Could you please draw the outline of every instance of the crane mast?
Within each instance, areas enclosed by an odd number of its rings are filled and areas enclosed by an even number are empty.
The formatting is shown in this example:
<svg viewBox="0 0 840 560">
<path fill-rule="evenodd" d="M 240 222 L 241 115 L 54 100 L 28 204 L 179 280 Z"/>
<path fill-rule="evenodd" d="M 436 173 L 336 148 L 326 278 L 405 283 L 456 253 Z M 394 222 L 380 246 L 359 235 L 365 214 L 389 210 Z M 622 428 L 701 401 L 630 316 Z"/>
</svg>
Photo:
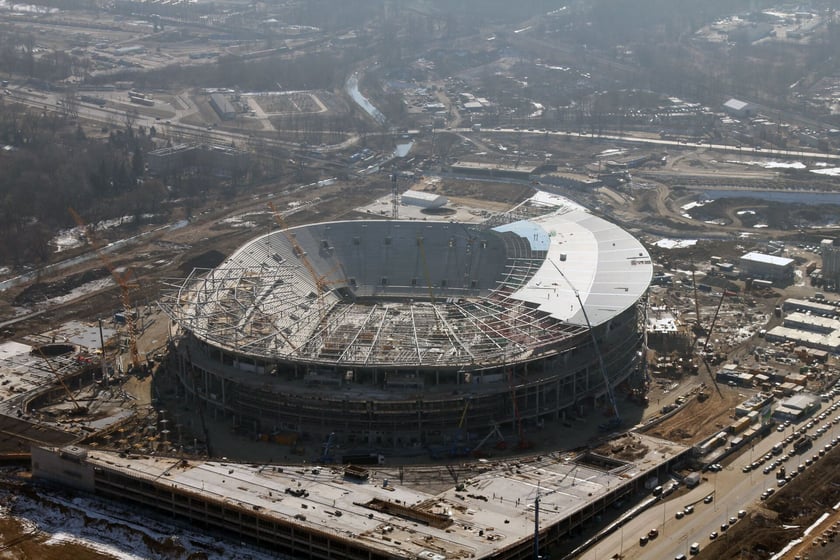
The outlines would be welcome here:
<svg viewBox="0 0 840 560">
<path fill-rule="evenodd" d="M 70 213 L 99 259 L 109 272 L 120 289 L 120 295 L 128 337 L 130 359 L 132 367 L 140 367 L 140 360 L 136 338 L 136 325 L 130 299 L 130 291 L 137 286 L 128 280 L 129 272 L 120 273 L 104 252 L 95 237 L 89 229 L 88 225 L 74 209 L 68 208 Z"/>
</svg>

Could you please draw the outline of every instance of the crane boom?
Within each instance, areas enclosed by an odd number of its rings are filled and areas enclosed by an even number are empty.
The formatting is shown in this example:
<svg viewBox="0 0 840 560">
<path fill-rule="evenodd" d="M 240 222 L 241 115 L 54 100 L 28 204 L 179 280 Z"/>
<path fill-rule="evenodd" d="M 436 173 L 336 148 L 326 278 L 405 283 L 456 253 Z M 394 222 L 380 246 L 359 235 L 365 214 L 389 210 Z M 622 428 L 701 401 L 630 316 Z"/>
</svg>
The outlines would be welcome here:
<svg viewBox="0 0 840 560">
<path fill-rule="evenodd" d="M 605 426 L 608 428 L 616 427 L 621 424 L 621 420 L 617 403 L 602 357 L 597 339 L 578 291 L 572 284 L 557 264 L 549 259 L 548 259 L 572 290 L 579 304 L 588 329 L 591 337 L 593 346 L 598 360 L 599 368 L 603 377 L 608 398 L 614 414 L 613 421 Z"/>
<path fill-rule="evenodd" d="M 87 407 L 80 405 L 73 395 L 69 388 L 66 384 L 63 379 L 47 356 L 39 346 L 37 349 L 41 357 L 43 358 L 49 369 L 64 390 L 74 407 L 74 414 L 81 415 L 87 414 L 88 410 Z"/>
<path fill-rule="evenodd" d="M 725 289 L 723 289 L 717 306 L 710 325 L 701 353 L 705 357 L 712 334 L 725 296 L 730 295 L 734 295 Z"/>
<path fill-rule="evenodd" d="M 137 286 L 127 280 L 128 272 L 121 274 L 116 268 L 104 252 L 95 237 L 88 229 L 88 225 L 72 207 L 68 210 L 94 250 L 97 256 L 109 272 L 120 289 L 121 301 L 123 309 L 126 328 L 128 332 L 130 360 L 133 367 L 139 367 L 140 360 L 136 338 L 136 327 L 130 299 L 130 291 Z"/>
</svg>

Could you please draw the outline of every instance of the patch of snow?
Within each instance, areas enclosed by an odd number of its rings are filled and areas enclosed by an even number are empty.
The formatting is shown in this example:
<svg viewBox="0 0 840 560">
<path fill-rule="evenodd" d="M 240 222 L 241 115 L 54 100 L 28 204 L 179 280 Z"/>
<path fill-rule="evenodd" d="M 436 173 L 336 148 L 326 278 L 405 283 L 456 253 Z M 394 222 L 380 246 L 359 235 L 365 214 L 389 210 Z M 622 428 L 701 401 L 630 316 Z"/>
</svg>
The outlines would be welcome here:
<svg viewBox="0 0 840 560">
<path fill-rule="evenodd" d="M 660 248 L 667 249 L 681 248 L 690 247 L 696 245 L 698 240 L 696 239 L 689 239 L 677 240 L 664 238 L 654 243 L 654 245 Z"/>
<path fill-rule="evenodd" d="M 121 560 L 163 560 L 177 556 L 157 551 L 162 544 L 169 548 L 175 547 L 183 550 L 183 557 L 206 555 L 211 558 L 266 560 L 270 558 L 289 558 L 282 555 L 269 555 L 243 545 L 230 543 L 202 533 L 190 531 L 144 516 L 131 506 L 123 506 L 116 502 L 90 497 L 69 497 L 60 490 L 40 490 L 35 498 L 25 495 L 10 496 L 10 490 L 0 489 L 0 498 L 3 502 L 14 501 L 10 510 L 13 518 L 27 529 L 37 530 L 46 534 L 48 544 L 72 543 Z"/>
<path fill-rule="evenodd" d="M 598 154 L 600 156 L 608 156 L 624 154 L 626 150 L 622 149 L 615 148 L 613 149 L 608 149 L 603 151 Z"/>
<path fill-rule="evenodd" d="M 799 161 L 791 162 L 780 162 L 771 160 L 769 161 L 746 161 L 728 160 L 727 163 L 761 167 L 767 169 L 806 169 L 806 165 Z"/>
<path fill-rule="evenodd" d="M 62 230 L 49 242 L 56 247 L 55 253 L 82 246 L 86 243 L 79 227 L 69 229 L 67 230 Z"/>
<path fill-rule="evenodd" d="M 755 215 L 757 211 L 753 210 L 741 210 L 736 212 L 736 215 L 740 216 L 745 215 Z"/>
<path fill-rule="evenodd" d="M 840 167 L 834 167 L 830 168 L 826 168 L 815 170 L 811 170 L 812 173 L 831 176 L 840 176 Z"/>
<path fill-rule="evenodd" d="M 687 211 L 692 209 L 702 207 L 715 201 L 713 200 L 699 200 L 692 202 L 688 203 L 680 207 L 682 211 Z"/>
<path fill-rule="evenodd" d="M 529 200 L 530 203 L 551 207 L 575 209 L 585 209 L 582 206 L 571 200 L 562 196 L 538 190 Z"/>
<path fill-rule="evenodd" d="M 124 551 L 114 546 L 108 544 L 80 538 L 74 536 L 63 532 L 52 534 L 43 544 L 50 545 L 69 543 L 75 544 L 115 558 L 119 560 L 146 560 L 146 556 L 138 556 L 129 552 Z"/>
<path fill-rule="evenodd" d="M 47 299 L 45 302 L 47 305 L 62 304 L 76 299 L 86 294 L 93 293 L 105 289 L 114 283 L 114 281 L 110 276 L 79 285 L 66 294 L 52 298 Z"/>
</svg>

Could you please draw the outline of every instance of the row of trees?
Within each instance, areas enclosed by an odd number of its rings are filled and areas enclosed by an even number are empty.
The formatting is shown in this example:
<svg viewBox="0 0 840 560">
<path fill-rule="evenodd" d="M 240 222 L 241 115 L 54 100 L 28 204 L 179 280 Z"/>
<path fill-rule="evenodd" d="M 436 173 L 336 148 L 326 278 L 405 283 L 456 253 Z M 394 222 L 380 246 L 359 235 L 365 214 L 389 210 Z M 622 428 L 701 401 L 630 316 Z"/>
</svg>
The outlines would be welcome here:
<svg viewBox="0 0 840 560">
<path fill-rule="evenodd" d="M 0 145 L 6 146 L 0 157 L 0 237 L 5 241 L 0 246 L 0 264 L 21 265 L 34 260 L 46 260 L 52 251 L 48 243 L 58 229 L 74 225 L 67 207 L 74 207 L 91 222 L 106 217 L 125 215 L 138 216 L 158 211 L 167 194 L 161 183 L 144 179 L 144 152 L 152 145 L 149 136 L 129 128 L 114 131 L 105 139 L 92 139 L 72 120 L 61 114 L 33 112 L 15 104 L 0 103 Z"/>
</svg>

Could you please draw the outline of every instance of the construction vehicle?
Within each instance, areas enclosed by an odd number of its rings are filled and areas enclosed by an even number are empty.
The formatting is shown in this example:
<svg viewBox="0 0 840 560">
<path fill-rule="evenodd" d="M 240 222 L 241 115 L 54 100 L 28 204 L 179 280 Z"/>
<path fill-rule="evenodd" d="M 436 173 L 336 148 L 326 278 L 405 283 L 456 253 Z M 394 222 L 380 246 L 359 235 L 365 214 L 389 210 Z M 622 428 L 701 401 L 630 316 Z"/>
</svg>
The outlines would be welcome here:
<svg viewBox="0 0 840 560">
<path fill-rule="evenodd" d="M 120 274 L 102 249 L 88 225 L 74 209 L 69 208 L 70 213 L 83 233 L 99 259 L 109 272 L 119 287 L 120 291 L 124 322 L 128 338 L 129 355 L 132 368 L 140 367 L 140 358 L 137 346 L 136 333 L 136 317 L 131 305 L 130 296 L 131 289 L 137 288 L 136 282 L 128 281 L 131 274 L 130 269 Z"/>
</svg>

